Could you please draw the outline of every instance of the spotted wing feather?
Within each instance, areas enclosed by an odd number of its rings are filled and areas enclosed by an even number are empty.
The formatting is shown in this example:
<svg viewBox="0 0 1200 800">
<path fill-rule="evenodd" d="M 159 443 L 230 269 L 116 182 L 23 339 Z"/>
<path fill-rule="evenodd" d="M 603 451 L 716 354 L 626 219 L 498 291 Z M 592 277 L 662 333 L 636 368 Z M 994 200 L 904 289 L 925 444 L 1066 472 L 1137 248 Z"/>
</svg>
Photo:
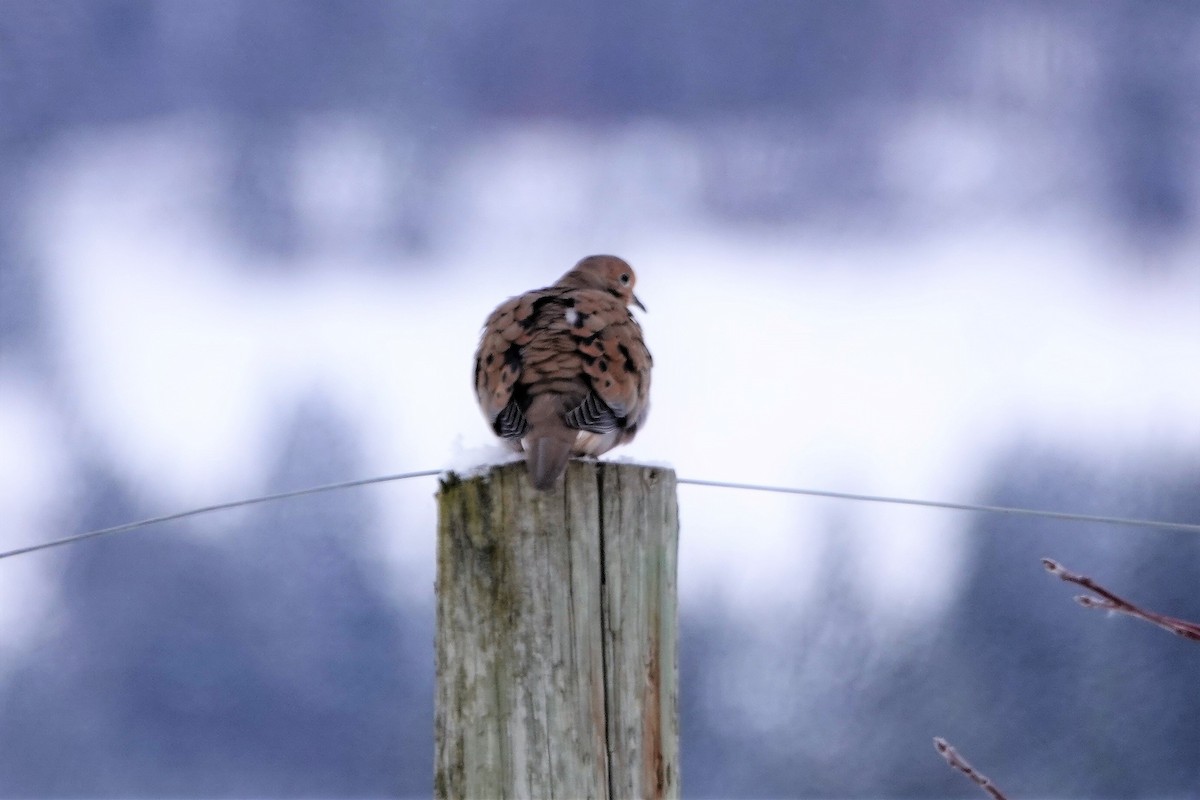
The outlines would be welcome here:
<svg viewBox="0 0 1200 800">
<path fill-rule="evenodd" d="M 511 299 L 500 305 L 486 320 L 475 360 L 475 390 L 479 404 L 485 416 L 498 435 L 507 438 L 523 435 L 523 412 L 521 398 L 516 396 L 521 392 L 521 377 L 524 371 L 524 360 L 523 350 L 533 338 L 534 303 L 543 292 L 531 292 Z"/>
<path fill-rule="evenodd" d="M 609 408 L 618 421 L 618 426 L 629 430 L 630 436 L 643 423 L 647 412 L 652 359 L 644 343 L 641 328 L 623 303 L 604 292 L 587 290 L 577 292 L 576 309 L 583 319 L 576 347 L 582 370 L 597 398 Z"/>
</svg>

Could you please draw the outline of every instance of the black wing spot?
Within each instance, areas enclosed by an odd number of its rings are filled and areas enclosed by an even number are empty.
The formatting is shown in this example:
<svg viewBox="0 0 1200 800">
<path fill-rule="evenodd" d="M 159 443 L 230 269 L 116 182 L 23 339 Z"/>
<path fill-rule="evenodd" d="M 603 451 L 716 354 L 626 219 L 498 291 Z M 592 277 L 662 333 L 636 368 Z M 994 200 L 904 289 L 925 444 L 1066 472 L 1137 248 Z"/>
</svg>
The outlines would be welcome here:
<svg viewBox="0 0 1200 800">
<path fill-rule="evenodd" d="M 626 372 L 631 374 L 636 372 L 636 367 L 633 362 L 629 349 L 623 344 L 619 344 L 618 348 L 621 354 L 624 358 L 623 368 Z"/>
<path fill-rule="evenodd" d="M 598 366 L 601 372 L 608 372 L 608 362 L 604 359 L 600 359 Z"/>
<path fill-rule="evenodd" d="M 553 295 L 545 295 L 538 298 L 531 303 L 531 309 L 529 315 L 521 320 L 521 325 L 524 330 L 528 332 L 538 324 L 541 317 L 543 309 L 552 304 L 562 306 L 562 299 Z"/>
<path fill-rule="evenodd" d="M 521 347 L 514 342 L 507 349 L 504 354 L 504 358 L 505 366 L 512 369 L 515 373 L 519 374 L 522 366 L 522 356 Z"/>
<path fill-rule="evenodd" d="M 495 356 L 494 353 L 489 353 L 486 358 L 485 362 L 487 366 L 491 366 L 493 364 Z"/>
</svg>

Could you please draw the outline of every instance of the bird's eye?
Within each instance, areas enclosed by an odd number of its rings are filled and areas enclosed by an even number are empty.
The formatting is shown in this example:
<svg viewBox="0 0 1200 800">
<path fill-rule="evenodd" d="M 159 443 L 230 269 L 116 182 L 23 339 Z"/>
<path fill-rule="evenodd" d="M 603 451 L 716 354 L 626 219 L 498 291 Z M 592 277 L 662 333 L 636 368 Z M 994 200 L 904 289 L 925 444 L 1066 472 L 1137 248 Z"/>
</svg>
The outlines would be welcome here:
<svg viewBox="0 0 1200 800">
<path fill-rule="evenodd" d="M 620 282 L 625 285 L 629 284 L 630 280 L 630 275 L 627 273 L 622 273 L 619 278 Z"/>
</svg>

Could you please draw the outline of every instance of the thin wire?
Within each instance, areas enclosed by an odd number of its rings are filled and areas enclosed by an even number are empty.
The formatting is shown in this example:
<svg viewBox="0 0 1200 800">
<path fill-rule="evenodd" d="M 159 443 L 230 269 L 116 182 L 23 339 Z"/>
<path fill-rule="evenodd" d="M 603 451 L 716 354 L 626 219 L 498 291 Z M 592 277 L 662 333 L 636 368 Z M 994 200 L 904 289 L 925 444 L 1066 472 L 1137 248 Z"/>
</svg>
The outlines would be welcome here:
<svg viewBox="0 0 1200 800">
<path fill-rule="evenodd" d="M 677 483 L 709 487 L 803 495 L 857 501 L 917 506 L 964 511 L 1028 516 L 1060 520 L 1087 522 L 1184 531 L 1200 533 L 1200 524 L 1117 517 L 1003 506 L 957 503 L 798 488 L 716 481 L 678 477 Z"/>
<path fill-rule="evenodd" d="M 1200 533 L 1200 524 L 1105 516 L 1014 507 L 946 502 L 800 488 L 708 480 L 682 477 L 677 479 L 678 484 L 809 496 L 854 501 L 916 506 L 973 512 L 1018 515 L 1067 521 L 1087 522 Z M 329 484 L 212 505 L 73 535 L 0 553 L 0 560 L 99 537 L 212 512 L 314 494 L 381 483 L 442 474 L 447 470 L 435 469 L 388 475 Z"/>
<path fill-rule="evenodd" d="M 444 470 L 424 470 L 413 472 L 388 475 L 328 484 L 252 498 L 211 505 L 73 535 L 0 553 L 0 560 L 16 556 L 48 549 L 89 539 L 132 530 L 152 525 L 217 511 L 332 491 L 412 478 L 439 475 Z"/>
</svg>

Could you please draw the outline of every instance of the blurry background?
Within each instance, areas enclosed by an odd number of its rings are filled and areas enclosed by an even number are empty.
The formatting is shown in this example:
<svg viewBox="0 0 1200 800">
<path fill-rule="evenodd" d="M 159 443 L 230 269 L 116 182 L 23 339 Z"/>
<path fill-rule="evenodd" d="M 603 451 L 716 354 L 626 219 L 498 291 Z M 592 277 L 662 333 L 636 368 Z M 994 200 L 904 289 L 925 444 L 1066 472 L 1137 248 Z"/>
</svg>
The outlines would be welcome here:
<svg viewBox="0 0 1200 800">
<path fill-rule="evenodd" d="M 482 319 L 504 297 L 552 282 L 583 254 L 614 251 L 639 269 L 645 333 L 656 359 L 653 411 L 646 431 L 620 456 L 672 464 L 683 476 L 1200 522 L 1200 5 L 1164 0 L 978 3 L 872 0 L 613 3 L 495 2 L 4 0 L 0 23 L 0 549 L 223 500 L 376 474 L 482 463 L 495 455 L 470 391 L 471 358 Z M 1036 559 L 1050 555 L 1154 609 L 1200 619 L 1200 543 L 1194 535 L 680 487 L 683 785 L 689 797 L 943 797 L 973 790 L 935 756 L 930 738 L 941 734 L 1014 796 L 1189 796 L 1200 792 L 1200 648 L 1137 622 L 1080 611 Z M 432 787 L 433 479 L 427 478 L 242 509 L 0 562 L 0 796 L 173 797 L 428 796 Z"/>
</svg>

